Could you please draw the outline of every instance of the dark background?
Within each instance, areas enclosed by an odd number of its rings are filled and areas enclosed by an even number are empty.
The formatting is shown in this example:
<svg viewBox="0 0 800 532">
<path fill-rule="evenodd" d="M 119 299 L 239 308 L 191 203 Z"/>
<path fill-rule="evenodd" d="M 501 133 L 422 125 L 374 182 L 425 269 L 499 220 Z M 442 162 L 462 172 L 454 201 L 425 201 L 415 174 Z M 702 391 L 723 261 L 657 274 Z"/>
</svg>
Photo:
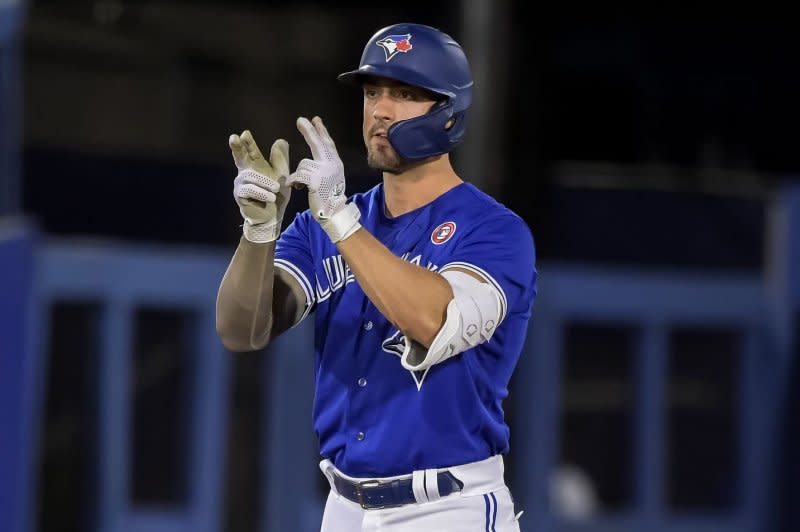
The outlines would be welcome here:
<svg viewBox="0 0 800 532">
<path fill-rule="evenodd" d="M 763 200 L 778 183 L 799 173 L 792 132 L 799 116 L 796 95 L 800 88 L 791 18 L 778 11 L 768 16 L 742 9 L 640 10 L 558 7 L 501 2 L 505 26 L 497 30 L 489 63 L 503 74 L 475 88 L 487 97 L 492 124 L 500 127 L 505 143 L 491 153 L 480 176 L 458 166 L 464 178 L 485 186 L 530 222 L 537 235 L 539 257 L 668 266 L 758 269 L 762 262 Z M 380 26 L 398 20 L 414 20 L 439 26 L 460 39 L 462 31 L 459 2 L 408 3 L 388 9 L 354 2 L 198 2 L 154 3 L 40 1 L 31 4 L 28 35 L 25 40 L 24 210 L 38 216 L 51 233 L 100 235 L 135 240 L 231 246 L 237 234 L 238 213 L 230 196 L 232 169 L 226 141 L 228 134 L 250 128 L 264 147 L 277 135 L 289 139 L 295 164 L 308 150 L 292 124 L 297 114 L 319 114 L 327 119 L 348 166 L 348 186 L 351 193 L 374 185 L 379 177 L 366 168 L 360 133 L 360 100 L 358 94 L 334 81 L 337 73 L 355 66 L 366 38 Z M 218 34 L 208 37 L 215 14 L 219 17 Z"/>
</svg>

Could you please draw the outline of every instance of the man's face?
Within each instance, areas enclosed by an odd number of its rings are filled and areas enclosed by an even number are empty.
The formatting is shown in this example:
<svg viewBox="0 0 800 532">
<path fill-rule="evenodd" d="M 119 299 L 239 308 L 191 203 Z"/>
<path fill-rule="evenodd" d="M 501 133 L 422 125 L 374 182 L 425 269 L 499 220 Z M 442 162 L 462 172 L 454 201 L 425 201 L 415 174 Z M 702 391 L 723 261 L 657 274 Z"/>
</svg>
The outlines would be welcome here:
<svg viewBox="0 0 800 532">
<path fill-rule="evenodd" d="M 373 77 L 368 79 L 362 84 L 364 97 L 363 134 L 366 147 L 368 164 L 371 168 L 392 173 L 398 173 L 419 163 L 402 159 L 392 147 L 388 140 L 388 129 L 395 122 L 412 118 L 426 114 L 436 102 L 433 94 L 423 89 L 385 78 Z"/>
</svg>

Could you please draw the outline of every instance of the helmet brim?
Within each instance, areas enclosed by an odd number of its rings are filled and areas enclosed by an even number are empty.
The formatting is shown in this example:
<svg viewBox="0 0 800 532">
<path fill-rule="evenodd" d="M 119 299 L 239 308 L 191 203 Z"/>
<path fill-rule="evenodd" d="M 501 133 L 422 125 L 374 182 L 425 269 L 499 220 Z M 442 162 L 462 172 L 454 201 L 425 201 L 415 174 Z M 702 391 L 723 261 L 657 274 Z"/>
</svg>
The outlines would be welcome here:
<svg viewBox="0 0 800 532">
<path fill-rule="evenodd" d="M 456 96 L 454 92 L 446 91 L 439 87 L 434 83 L 418 73 L 411 70 L 400 67 L 396 65 L 384 67 L 372 65 L 364 65 L 358 69 L 342 73 L 337 76 L 337 79 L 342 82 L 355 85 L 362 85 L 367 78 L 374 77 L 378 77 L 390 79 L 421 88 L 446 98 L 452 98 Z"/>
</svg>

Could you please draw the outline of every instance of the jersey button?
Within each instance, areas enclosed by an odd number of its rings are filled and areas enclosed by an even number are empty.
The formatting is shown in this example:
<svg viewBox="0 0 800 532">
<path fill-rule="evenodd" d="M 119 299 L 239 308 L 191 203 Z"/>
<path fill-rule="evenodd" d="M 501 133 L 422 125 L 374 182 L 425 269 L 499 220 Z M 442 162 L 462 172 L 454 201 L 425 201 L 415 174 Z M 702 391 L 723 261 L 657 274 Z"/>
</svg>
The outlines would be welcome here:
<svg viewBox="0 0 800 532">
<path fill-rule="evenodd" d="M 365 436 L 364 432 L 358 432 L 356 438 L 360 441 L 364 440 Z"/>
<path fill-rule="evenodd" d="M 367 382 L 367 381 L 364 377 L 358 379 L 358 386 L 363 388 L 364 387 L 366 386 Z"/>
<path fill-rule="evenodd" d="M 373 323 L 372 321 L 368 321 L 364 323 L 363 328 L 368 331 L 372 329 L 373 327 Z"/>
</svg>

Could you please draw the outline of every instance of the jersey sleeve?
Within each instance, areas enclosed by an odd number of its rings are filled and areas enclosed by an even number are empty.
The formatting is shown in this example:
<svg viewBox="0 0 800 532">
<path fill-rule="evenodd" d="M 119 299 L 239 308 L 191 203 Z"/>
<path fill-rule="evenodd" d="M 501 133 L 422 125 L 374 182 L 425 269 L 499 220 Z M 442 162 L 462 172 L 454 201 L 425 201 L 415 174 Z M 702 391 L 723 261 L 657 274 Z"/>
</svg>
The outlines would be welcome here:
<svg viewBox="0 0 800 532">
<path fill-rule="evenodd" d="M 509 312 L 529 314 L 537 291 L 537 277 L 535 245 L 530 228 L 523 220 L 511 213 L 485 220 L 463 235 L 453 253 L 439 271 L 457 267 L 471 272 L 477 275 L 496 289 L 501 302 L 501 322 Z"/>
<path fill-rule="evenodd" d="M 316 301 L 315 296 L 314 284 L 315 276 L 311 241 L 309 233 L 309 217 L 307 213 L 297 213 L 294 219 L 281 234 L 276 245 L 274 266 L 284 271 L 294 278 L 301 287 L 306 297 L 305 310 L 301 318 L 301 321 L 312 311 Z"/>
</svg>

